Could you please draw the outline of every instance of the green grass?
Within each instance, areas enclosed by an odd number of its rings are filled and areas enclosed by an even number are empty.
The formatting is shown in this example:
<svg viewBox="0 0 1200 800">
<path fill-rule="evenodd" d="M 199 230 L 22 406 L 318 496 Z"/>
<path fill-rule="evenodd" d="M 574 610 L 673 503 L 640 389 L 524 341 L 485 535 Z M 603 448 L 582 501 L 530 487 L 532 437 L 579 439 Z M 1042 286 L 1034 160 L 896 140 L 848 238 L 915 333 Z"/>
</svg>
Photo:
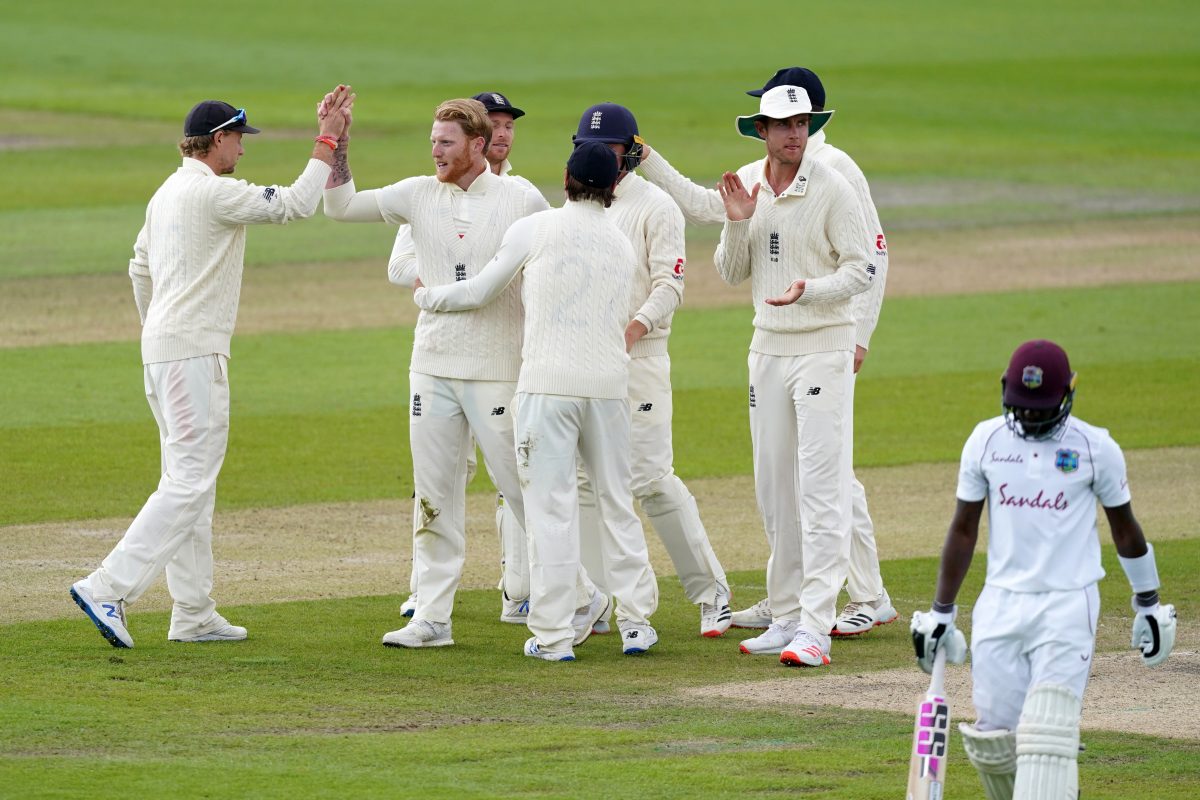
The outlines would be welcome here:
<svg viewBox="0 0 1200 800">
<path fill-rule="evenodd" d="M 460 592 L 453 648 L 423 652 L 384 649 L 377 641 L 384 630 L 399 623 L 394 596 L 228 608 L 225 613 L 252 631 L 244 644 L 187 646 L 165 642 L 165 613 L 131 614 L 134 651 L 110 650 L 81 614 L 59 621 L 7 625 L 2 663 L 7 685 L 0 707 L 0 793 L 14 797 L 54 797 L 70 791 L 146 796 L 178 796 L 333 797 L 383 795 L 405 797 L 767 797 L 781 793 L 842 799 L 891 798 L 902 792 L 912 720 L 908 715 L 817 707 L 755 708 L 691 699 L 676 690 L 735 681 L 804 680 L 826 673 L 867 681 L 871 672 L 912 663 L 906 626 L 883 627 L 867 638 L 835 643 L 831 667 L 820 672 L 785 670 L 775 659 L 738 656 L 735 634 L 715 642 L 695 635 L 695 613 L 673 579 L 665 579 L 656 624 L 664 638 L 645 658 L 624 658 L 614 637 L 596 637 L 579 649 L 576 664 L 533 663 L 518 652 L 525 630 L 495 621 L 495 591 Z M 1081 766 L 1085 797 L 1124 797 L 1144 786 L 1145 774 L 1159 775 L 1155 798 L 1187 798 L 1200 788 L 1191 760 L 1200 755 L 1200 744 L 1088 731 Z M 1157 548 L 1166 594 L 1189 617 L 1199 600 L 1193 578 L 1200 559 L 1200 541 L 1171 541 Z M 937 569 L 934 559 L 914 559 L 884 564 L 893 597 L 904 613 L 927 603 Z M 1102 583 L 1104 627 L 1125 630 L 1128 592 L 1110 545 L 1103 553 L 1112 577 Z M 956 738 L 950 774 L 955 798 L 983 797 Z M 761 591 L 762 573 L 731 575 L 735 591 L 750 597 Z M 969 608 L 985 571 L 981 553 L 960 598 Z"/>
<path fill-rule="evenodd" d="M 64 2 L 7 8 L 0 36 L 0 128 L 20 141 L 39 140 L 43 146 L 0 149 L 7 190 L 0 198 L 0 277 L 123 270 L 146 200 L 178 160 L 173 146 L 186 108 L 201 98 L 219 95 L 245 107 L 264 134 L 251 140 L 237 176 L 261 183 L 290 183 L 309 151 L 313 104 L 338 80 L 359 88 L 352 161 L 360 187 L 376 186 L 429 170 L 427 139 L 431 111 L 440 100 L 492 88 L 505 90 L 529 113 L 520 123 L 515 162 L 520 172 L 554 193 L 579 115 L 590 103 L 615 99 L 636 111 L 644 134 L 684 171 L 706 181 L 761 154 L 761 147 L 733 134 L 732 118 L 756 107 L 743 92 L 798 57 L 790 36 L 766 45 L 758 16 L 734 13 L 717 1 L 654 4 L 637 10 L 637 21 L 613 27 L 611 10 L 541 1 L 523 4 L 520 23 L 495 36 L 495 6 L 463 2 L 453 12 L 384 2 L 355 3 L 339 11 L 338 34 L 330 36 L 318 3 L 219 4 L 231 20 L 216 33 L 197 30 L 189 9 L 122 1 L 100 5 Z M 917 226 L 1099 217 L 1196 208 L 1200 187 L 1200 153 L 1194 145 L 1200 110 L 1191 100 L 1200 88 L 1200 16 L 1188 2 L 1014 2 L 988 9 L 940 0 L 912 8 L 876 1 L 806 11 L 806 24 L 822 32 L 805 38 L 803 61 L 820 69 L 835 116 L 830 139 L 852 153 L 874 183 L 897 187 L 901 205 L 884 213 L 885 223 Z M 378 257 L 386 253 L 384 226 L 332 229 L 309 223 L 281 232 L 252 235 L 249 262 Z M 909 207 L 905 186 L 918 190 L 932 181 L 949 182 L 952 199 Z M 594 58 L 581 58 L 578 31 L 616 28 Z M 971 197 L 1000 186 L 1002 198 Z"/>
<path fill-rule="evenodd" d="M 1186 412 L 1195 389 L 1193 366 L 1200 357 L 1200 285 L 1175 284 L 890 300 L 856 394 L 856 464 L 866 466 L 954 460 L 974 423 L 998 412 L 998 377 L 1015 345 L 1028 337 L 1043 336 L 1063 342 L 1081 376 L 1076 411 L 1086 420 L 1108 428 L 1125 448 L 1200 444 L 1200 421 Z M 407 364 L 412 342 L 409 328 L 235 337 L 231 364 L 232 430 L 219 496 L 221 509 L 408 496 L 412 488 L 407 436 Z M 8 490 L 0 500 L 0 524 L 127 514 L 139 507 L 158 479 L 157 435 L 142 395 L 140 356 L 135 342 L 0 350 L 0 371 L 24 378 L 2 388 L 6 412 L 0 427 Z M 749 474 L 751 469 L 746 400 L 746 352 L 751 332 L 749 308 L 691 310 L 686 307 L 676 316 L 672 344 L 677 469 L 685 477 Z"/>
</svg>

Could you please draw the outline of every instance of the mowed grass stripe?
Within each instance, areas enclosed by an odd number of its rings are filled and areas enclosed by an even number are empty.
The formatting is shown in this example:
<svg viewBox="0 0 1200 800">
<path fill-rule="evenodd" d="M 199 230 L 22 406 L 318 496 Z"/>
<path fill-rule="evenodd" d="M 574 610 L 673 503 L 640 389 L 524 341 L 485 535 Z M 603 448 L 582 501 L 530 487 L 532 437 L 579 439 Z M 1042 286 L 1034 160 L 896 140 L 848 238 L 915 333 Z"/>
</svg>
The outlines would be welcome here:
<svg viewBox="0 0 1200 800">
<path fill-rule="evenodd" d="M 166 642 L 167 614 L 130 612 L 137 648 L 118 652 L 104 644 L 85 617 L 4 626 L 6 691 L 0 705 L 0 776 L 13 796 L 44 796 L 90 785 L 103 775 L 152 797 L 171 785 L 175 793 L 343 796 L 387 789 L 391 796 L 607 796 L 624 785 L 643 797 L 731 797 L 777 792 L 779 781 L 817 797 L 878 798 L 897 796 L 905 776 L 911 719 L 906 715 L 819 707 L 779 710 L 716 706 L 680 695 L 679 688 L 833 675 L 845 676 L 847 692 L 873 672 L 911 664 L 911 646 L 905 625 L 883 627 L 864 639 L 834 643 L 834 661 L 826 671 L 784 670 L 775 659 L 738 655 L 735 635 L 713 641 L 695 635 L 695 612 L 673 579 L 666 579 L 655 623 L 664 637 L 649 655 L 636 659 L 621 656 L 615 637 L 596 637 L 578 650 L 579 661 L 565 666 L 534 662 L 519 654 L 524 629 L 497 622 L 495 590 L 460 592 L 456 609 L 455 648 L 423 652 L 385 649 L 377 641 L 384 630 L 399 623 L 396 596 L 230 607 L 223 611 L 251 629 L 251 640 L 235 645 L 187 646 Z M 1155 797 L 1190 798 L 1200 783 L 1188 760 L 1200 755 L 1200 743 L 1088 731 L 1082 783 L 1090 797 L 1122 797 L 1144 783 L 1145 769 L 1173 776 Z M 1183 615 L 1196 607 L 1200 540 L 1164 541 L 1158 548 L 1163 585 Z M 1128 590 L 1110 545 L 1102 550 L 1111 577 L 1102 582 L 1101 652 L 1125 649 Z M 936 576 L 936 558 L 885 562 L 892 597 L 904 613 L 927 604 Z M 734 591 L 752 596 L 762 588 L 762 572 L 731 573 Z M 980 588 L 985 565 L 981 554 L 961 594 L 967 611 Z M 956 796 L 981 797 L 968 768 L 956 777 Z M 863 762 L 847 770 L 845 752 L 855 752 Z"/>
<path fill-rule="evenodd" d="M 998 378 L 1013 347 L 1025 338 L 1044 336 L 1062 341 L 1081 375 L 1077 413 L 1094 424 L 1106 426 L 1125 448 L 1200 444 L 1200 419 L 1184 413 L 1194 392 L 1193 368 L 1200 353 L 1200 318 L 1190 312 L 1200 301 L 1200 283 L 932 298 L 900 298 L 891 302 L 856 393 L 856 464 L 866 466 L 954 460 L 974 423 L 999 411 Z M 231 373 L 233 412 L 230 447 L 218 495 L 222 509 L 409 496 L 412 488 L 407 436 L 407 364 L 412 330 L 397 328 L 235 338 Z M 142 398 L 141 362 L 136 343 L 0 350 L 0 372 L 22 377 L 4 386 L 6 411 L 0 438 L 9 490 L 0 501 L 0 524 L 120 515 L 138 507 L 157 481 L 156 430 Z M 672 338 L 676 461 L 680 475 L 687 477 L 747 474 L 751 471 L 745 357 L 751 329 L 749 308 L 680 311 Z M 481 474 L 474 488 L 487 486 Z"/>
</svg>

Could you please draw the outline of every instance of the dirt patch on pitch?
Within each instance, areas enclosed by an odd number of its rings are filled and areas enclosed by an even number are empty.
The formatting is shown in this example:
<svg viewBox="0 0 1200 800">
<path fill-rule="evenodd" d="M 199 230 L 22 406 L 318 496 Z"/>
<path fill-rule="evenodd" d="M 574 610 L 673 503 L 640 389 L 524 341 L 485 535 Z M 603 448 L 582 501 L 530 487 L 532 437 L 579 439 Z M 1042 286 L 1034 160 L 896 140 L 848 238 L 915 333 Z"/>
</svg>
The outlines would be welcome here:
<svg viewBox="0 0 1200 800">
<path fill-rule="evenodd" d="M 887 296 L 988 292 L 1122 283 L 1200 280 L 1200 216 L 1177 217 L 955 230 L 905 230 L 892 234 Z M 239 334 L 351 329 L 415 324 L 417 310 L 408 292 L 383 281 L 379 259 L 351 263 L 257 266 L 245 271 L 237 329 Z M 112 341 L 137 341 L 140 330 L 127 275 L 117 274 L 5 280 L 0 298 L 0 348 Z M 749 304 L 749 283 L 729 288 L 712 268 L 713 232 L 690 231 L 688 280 L 684 309 Z"/>
<path fill-rule="evenodd" d="M 1107 730 L 1193 740 L 1200 740 L 1200 718 L 1193 689 L 1200 674 L 1200 655 L 1195 649 L 1200 640 L 1194 627 L 1181 626 L 1175 650 L 1164 664 L 1151 670 L 1144 667 L 1134 652 L 1096 653 L 1083 709 L 1082 724 L 1083 730 Z M 787 677 L 776 680 L 726 684 L 681 690 L 684 696 L 725 705 L 758 706 L 771 708 L 817 706 L 913 713 L 917 699 L 925 693 L 930 679 L 913 664 L 905 668 L 851 675 L 789 669 Z M 972 721 L 977 717 L 971 700 L 971 684 L 968 666 L 947 668 L 946 690 L 955 722 Z M 834 642 L 832 656 L 836 665 L 842 645 Z"/>
<path fill-rule="evenodd" d="M 216 596 L 223 605 L 389 594 L 407 595 L 411 549 L 411 500 L 397 500 L 219 512 L 215 520 Z M 0 603 L 8 622 L 66 617 L 78 613 L 65 592 L 72 582 L 92 571 L 122 535 L 131 518 L 0 527 L 0 548 L 5 554 L 5 568 L 0 573 Z M 937 555 L 954 505 L 955 464 L 934 464 L 859 470 L 876 524 L 879 550 L 882 560 Z M 1179 498 L 1200 496 L 1200 447 L 1127 452 L 1139 519 L 1153 540 L 1194 536 L 1195 508 Z M 727 571 L 762 570 L 768 554 L 750 477 L 688 480 L 696 497 L 714 549 Z M 499 548 L 493 521 L 493 498 L 474 493 L 468 497 L 468 553 L 463 588 L 495 587 L 499 577 Z M 674 573 L 659 539 L 647 530 L 652 561 L 659 575 Z M 135 607 L 162 609 L 170 604 L 161 580 Z M 760 600 L 764 587 L 733 585 L 742 605 Z M 929 598 L 892 595 L 897 607 L 906 610 L 927 605 Z"/>
</svg>

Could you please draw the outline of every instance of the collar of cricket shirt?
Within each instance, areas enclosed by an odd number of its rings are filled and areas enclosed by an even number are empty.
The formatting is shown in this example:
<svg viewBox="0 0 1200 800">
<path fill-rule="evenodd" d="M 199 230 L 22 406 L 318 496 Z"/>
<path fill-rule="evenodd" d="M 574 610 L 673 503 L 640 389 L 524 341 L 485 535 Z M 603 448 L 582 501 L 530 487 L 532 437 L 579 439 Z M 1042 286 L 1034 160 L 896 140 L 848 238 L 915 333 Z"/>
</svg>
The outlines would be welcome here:
<svg viewBox="0 0 1200 800">
<path fill-rule="evenodd" d="M 490 171 L 492 170 L 488 167 L 473 180 L 466 190 L 463 190 L 453 183 L 444 184 L 449 188 L 451 192 L 464 192 L 474 194 L 481 194 L 486 192 L 501 178 Z"/>
<path fill-rule="evenodd" d="M 183 157 L 181 168 L 192 171 L 199 172 L 212 176 L 216 176 L 216 173 L 204 162 L 194 158 L 188 157 Z"/>
<path fill-rule="evenodd" d="M 789 197 L 804 197 L 808 189 L 809 180 L 814 162 L 806 148 L 802 161 L 793 180 L 782 192 L 774 196 L 778 199 Z M 761 163 L 761 178 L 764 188 L 770 190 L 770 186 L 766 175 L 768 159 L 764 158 Z"/>
</svg>

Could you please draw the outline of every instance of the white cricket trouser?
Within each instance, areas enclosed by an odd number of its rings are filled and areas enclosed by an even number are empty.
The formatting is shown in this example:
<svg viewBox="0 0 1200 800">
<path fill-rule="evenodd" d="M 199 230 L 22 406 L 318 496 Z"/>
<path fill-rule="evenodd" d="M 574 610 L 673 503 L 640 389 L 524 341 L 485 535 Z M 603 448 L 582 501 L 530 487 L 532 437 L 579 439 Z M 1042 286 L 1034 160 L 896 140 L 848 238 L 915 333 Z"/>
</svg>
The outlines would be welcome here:
<svg viewBox="0 0 1200 800">
<path fill-rule="evenodd" d="M 748 359 L 751 390 L 750 421 L 757 500 L 771 551 L 767 566 L 767 593 L 774 620 L 800 622 L 802 627 L 815 634 L 827 635 L 836 620 L 836 599 L 841 587 L 843 546 L 848 532 L 846 517 L 850 487 L 843 423 L 852 357 L 848 350 L 795 356 L 772 356 L 751 352 Z"/>
<path fill-rule="evenodd" d="M 507 504 L 499 494 L 495 518 L 501 553 L 501 579 L 499 587 L 510 600 L 524 600 L 528 598 L 528 556 L 525 531 Z M 451 517 L 457 528 L 465 529 L 465 492 L 475 473 L 475 448 L 473 440 L 468 446 L 468 456 L 464 465 L 464 476 L 462 493 L 456 490 L 456 501 L 451 504 Z M 414 537 L 421 524 L 419 501 L 414 499 L 413 529 Z M 410 593 L 417 593 L 417 570 L 414 558 L 410 574 Z M 496 485 L 495 477 L 489 472 L 492 483 Z"/>
<path fill-rule="evenodd" d="M 517 467 L 522 483 L 528 488 L 525 507 L 530 559 L 530 603 L 528 627 L 542 645 L 550 650 L 570 648 L 574 633 L 570 621 L 577 607 L 576 583 L 580 570 L 580 538 L 576 460 L 581 457 L 592 478 L 603 522 L 600 529 L 609 585 L 617 601 L 617 620 L 644 626 L 657 607 L 658 591 L 645 543 L 644 532 L 632 504 L 630 462 L 630 412 L 627 400 L 585 398 L 523 393 L 518 396 L 516 443 Z"/>
<path fill-rule="evenodd" d="M 854 393 L 857 375 L 851 372 L 845 407 L 844 426 L 846 462 L 850 470 L 850 529 L 846 544 L 845 564 L 845 580 L 850 600 L 856 602 L 874 602 L 884 590 L 875 538 L 873 522 L 869 514 L 865 489 L 853 474 L 854 408 Z"/>
<path fill-rule="evenodd" d="M 215 354 L 182 360 L 148 364 L 143 368 L 146 397 L 159 428 L 162 474 L 157 489 L 148 499 L 119 543 L 88 578 L 88 587 L 98 601 L 122 599 L 132 604 L 150 587 L 164 569 L 173 604 L 169 638 L 184 638 L 206 632 L 216 618 L 215 602 L 210 595 L 213 583 L 212 528 L 217 478 L 225 456 L 229 426 L 229 389 L 226 357 Z"/>
<path fill-rule="evenodd" d="M 515 382 L 460 380 L 410 372 L 410 433 L 416 501 L 413 550 L 419 602 L 415 618 L 448 623 L 465 559 L 465 496 L 467 451 L 477 441 L 487 467 L 519 520 L 525 513 L 514 461 L 512 411 Z"/>
<path fill-rule="evenodd" d="M 1095 584 L 1077 590 L 1029 593 L 1014 592 L 986 584 L 972 612 L 971 663 L 973 683 L 973 699 L 978 715 L 977 730 L 1005 729 L 1015 731 L 1028 690 L 1040 684 L 1056 684 L 1069 688 L 1082 700 L 1091 668 L 1099 610 L 1099 593 Z"/>
<path fill-rule="evenodd" d="M 672 420 L 673 408 L 669 355 L 632 358 L 629 363 L 629 398 L 632 411 L 631 450 L 632 491 L 665 546 L 688 598 L 693 603 L 714 603 L 719 588 L 727 586 L 725 572 L 712 548 L 700 517 L 695 499 L 673 469 Z M 599 537 L 586 534 L 598 530 L 601 524 L 592 487 L 586 472 L 581 470 L 579 476 L 579 495 L 581 528 L 585 533 L 581 540 L 581 555 L 588 574 L 605 592 L 607 568 L 603 561 Z"/>
</svg>

